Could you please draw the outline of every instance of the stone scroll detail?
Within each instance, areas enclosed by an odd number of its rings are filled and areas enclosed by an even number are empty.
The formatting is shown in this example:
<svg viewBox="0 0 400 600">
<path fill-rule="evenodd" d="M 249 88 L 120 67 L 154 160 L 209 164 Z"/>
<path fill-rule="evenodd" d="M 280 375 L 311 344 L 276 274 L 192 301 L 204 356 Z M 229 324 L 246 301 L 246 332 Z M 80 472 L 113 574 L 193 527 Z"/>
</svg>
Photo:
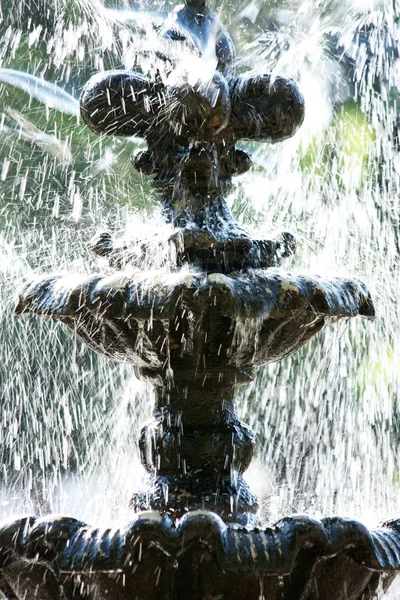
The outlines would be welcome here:
<svg viewBox="0 0 400 600">
<path fill-rule="evenodd" d="M 304 99 L 293 80 L 283 77 L 273 77 L 268 74 L 236 76 L 234 69 L 234 48 L 230 36 L 212 11 L 204 5 L 200 8 L 188 3 L 174 10 L 160 31 L 153 70 L 150 75 L 135 72 L 115 71 L 97 74 L 87 84 L 81 96 L 81 112 L 83 120 L 94 133 L 118 136 L 139 136 L 147 141 L 147 150 L 138 152 L 133 158 L 133 166 L 142 173 L 153 177 L 152 184 L 159 196 L 167 219 L 181 231 L 170 239 L 176 250 L 173 263 L 177 266 L 187 263 L 200 266 L 204 270 L 226 272 L 241 268 L 277 266 L 295 250 L 295 240 L 291 234 L 284 232 L 278 240 L 255 240 L 233 219 L 225 199 L 232 186 L 232 177 L 243 173 L 251 167 L 251 156 L 235 146 L 239 140 L 254 140 L 272 143 L 280 142 L 294 135 L 304 120 Z M 117 263 L 136 260 L 127 248 L 121 248 L 103 233 L 93 244 L 95 251 L 115 262 L 115 248 L 121 252 Z"/>
</svg>

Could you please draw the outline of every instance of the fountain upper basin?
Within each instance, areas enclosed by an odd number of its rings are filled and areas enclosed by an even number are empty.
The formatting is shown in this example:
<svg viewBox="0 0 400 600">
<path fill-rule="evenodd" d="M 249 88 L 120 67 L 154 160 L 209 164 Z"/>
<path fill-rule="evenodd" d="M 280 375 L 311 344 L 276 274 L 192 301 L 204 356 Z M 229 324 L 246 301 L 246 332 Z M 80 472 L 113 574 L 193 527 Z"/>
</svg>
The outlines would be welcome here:
<svg viewBox="0 0 400 600">
<path fill-rule="evenodd" d="M 27 283 L 21 293 L 16 310 L 18 314 L 29 312 L 60 320 L 75 330 L 86 343 L 98 352 L 117 360 L 125 360 L 146 371 L 147 375 L 172 368 L 174 372 L 185 370 L 218 371 L 222 369 L 242 369 L 278 360 L 294 352 L 329 322 L 358 315 L 368 318 L 374 317 L 373 303 L 366 287 L 361 281 L 342 278 L 327 279 L 314 275 L 298 275 L 282 272 L 279 268 L 233 273 L 229 275 L 183 270 L 172 273 L 159 272 L 145 273 L 119 272 L 110 276 L 97 275 L 83 276 L 55 275 L 40 276 Z"/>
</svg>

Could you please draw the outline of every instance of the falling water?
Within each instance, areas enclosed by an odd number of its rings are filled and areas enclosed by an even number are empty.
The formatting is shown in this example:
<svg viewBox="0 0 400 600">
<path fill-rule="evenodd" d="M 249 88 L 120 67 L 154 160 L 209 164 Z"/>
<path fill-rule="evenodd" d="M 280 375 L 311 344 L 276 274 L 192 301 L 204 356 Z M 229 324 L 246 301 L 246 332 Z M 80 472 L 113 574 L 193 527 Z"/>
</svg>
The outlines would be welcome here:
<svg viewBox="0 0 400 600">
<path fill-rule="evenodd" d="M 276 146 L 242 143 L 253 154 L 254 168 L 238 180 L 230 201 L 235 215 L 259 236 L 289 229 L 298 239 L 298 252 L 284 268 L 302 272 L 357 276 L 369 285 L 378 313 L 374 323 L 359 321 L 329 327 L 299 352 L 284 361 L 258 369 L 253 384 L 237 391 L 242 417 L 258 433 L 259 455 L 247 477 L 262 499 L 262 517 L 269 522 L 291 513 L 352 516 L 371 526 L 400 514 L 399 425 L 400 313 L 397 303 L 400 287 L 399 258 L 400 152 L 398 116 L 400 8 L 395 1 L 319 0 L 253 1 L 236 3 L 215 0 L 211 3 L 237 42 L 237 69 L 293 76 L 305 96 L 307 109 L 304 126 L 294 138 Z M 17 291 L 31 272 L 64 271 L 83 273 L 108 269 L 90 254 L 86 244 L 95 232 L 103 229 L 135 238 L 162 228 L 159 210 L 148 180 L 134 171 L 128 157 L 142 141 L 95 138 L 78 119 L 75 104 L 83 84 L 96 71 L 113 67 L 154 69 L 154 39 L 162 16 L 174 3 L 141 3 L 103 7 L 99 1 L 44 3 L 41 15 L 28 0 L 12 11 L 8 0 L 1 0 L 0 47 L 0 307 L 1 455 L 0 514 L 63 512 L 95 524 L 130 519 L 129 499 L 144 479 L 135 443 L 141 426 L 151 414 L 152 390 L 137 380 L 129 366 L 113 364 L 94 354 L 56 323 L 30 318 L 16 321 L 12 313 Z"/>
<path fill-rule="evenodd" d="M 273 69 L 293 76 L 299 83 L 309 108 L 303 129 L 296 138 L 281 146 L 257 149 L 255 154 L 263 168 L 251 173 L 237 196 L 236 202 L 248 219 L 279 229 L 289 228 L 300 240 L 300 249 L 293 262 L 294 269 L 356 275 L 368 283 L 376 304 L 377 318 L 374 324 L 357 321 L 342 326 L 329 328 L 314 343 L 282 363 L 260 370 L 252 389 L 243 393 L 243 414 L 259 432 L 262 446 L 259 466 L 266 474 L 263 484 L 265 514 L 274 519 L 288 511 L 355 516 L 370 525 L 398 512 L 398 470 L 399 314 L 396 291 L 400 289 L 399 266 L 399 210 L 398 206 L 399 166 L 396 105 L 399 83 L 399 61 L 395 50 L 399 34 L 392 3 L 382 3 L 360 14 L 358 5 L 339 4 L 326 13 L 322 5 L 315 16 L 315 3 L 302 2 L 296 16 L 285 14 L 282 29 L 276 33 L 277 45 L 286 51 L 274 54 L 270 47 L 257 51 L 261 61 L 265 55 L 273 59 Z M 245 204 L 242 194 L 258 202 L 250 211 Z M 260 202 L 267 179 L 270 184 L 270 194 Z M 338 50 L 332 47 L 332 38 L 343 59 L 339 64 L 334 58 Z M 346 69 L 351 69 L 351 78 L 344 76 Z"/>
</svg>

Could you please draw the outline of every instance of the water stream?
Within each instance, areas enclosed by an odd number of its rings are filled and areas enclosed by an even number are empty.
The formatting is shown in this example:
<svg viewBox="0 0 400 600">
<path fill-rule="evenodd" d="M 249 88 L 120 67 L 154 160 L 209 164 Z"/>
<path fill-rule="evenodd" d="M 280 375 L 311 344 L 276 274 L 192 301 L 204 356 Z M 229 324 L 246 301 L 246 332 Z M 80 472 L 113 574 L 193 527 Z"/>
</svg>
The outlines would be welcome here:
<svg viewBox="0 0 400 600">
<path fill-rule="evenodd" d="M 400 172 L 398 94 L 400 83 L 400 7 L 396 1 L 325 0 L 247 1 L 238 4 L 217 0 L 211 3 L 236 40 L 238 69 L 292 75 L 305 96 L 307 109 L 305 123 L 295 138 L 278 145 L 242 143 L 253 154 L 254 168 L 238 178 L 230 202 L 236 216 L 259 236 L 288 229 L 298 237 L 298 252 L 286 265 L 289 271 L 354 276 L 365 280 L 375 301 L 377 317 L 374 323 L 358 321 L 331 326 L 291 358 L 259 369 L 254 383 L 237 391 L 241 416 L 258 433 L 259 453 L 246 478 L 260 496 L 264 520 L 272 521 L 291 513 L 352 516 L 371 526 L 400 515 L 399 420 L 400 318 L 398 299 L 400 288 L 400 241 L 399 222 Z M 144 477 L 135 443 L 141 426 L 151 416 L 152 389 L 136 379 L 129 366 L 114 364 L 92 353 L 59 325 L 33 318 L 15 319 L 12 312 L 18 289 L 30 273 L 60 271 L 83 273 L 108 268 L 91 255 L 86 244 L 95 232 L 103 229 L 140 238 L 157 230 L 165 236 L 157 202 L 148 182 L 129 165 L 129 154 L 141 145 L 140 139 L 116 140 L 95 138 L 76 117 L 76 100 L 85 81 L 97 70 L 113 67 L 153 69 L 152 42 L 161 17 L 174 3 L 149 2 L 103 6 L 95 0 L 76 3 L 57 0 L 36 12 L 29 0 L 11 12 L 9 0 L 2 0 L 0 30 L 0 339 L 1 454 L 0 516 L 62 512 L 96 525 L 130 520 L 129 499 Z M 21 77 L 21 70 L 35 77 Z"/>
</svg>

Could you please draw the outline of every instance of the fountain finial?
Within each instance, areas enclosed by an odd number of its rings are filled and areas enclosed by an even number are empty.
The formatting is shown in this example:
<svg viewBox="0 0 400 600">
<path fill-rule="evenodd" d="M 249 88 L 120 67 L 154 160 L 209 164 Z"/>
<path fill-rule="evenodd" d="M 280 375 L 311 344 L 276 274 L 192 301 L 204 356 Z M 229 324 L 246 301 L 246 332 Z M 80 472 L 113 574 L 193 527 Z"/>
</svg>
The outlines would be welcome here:
<svg viewBox="0 0 400 600">
<path fill-rule="evenodd" d="M 205 0 L 185 0 L 185 5 L 190 8 L 194 8 L 198 10 L 204 10 L 205 6 L 206 8 L 206 4 Z"/>
<path fill-rule="evenodd" d="M 143 429 L 140 444 L 142 461 L 152 480 L 152 491 L 134 495 L 133 504 L 138 511 L 149 508 L 180 518 L 189 510 L 206 508 L 219 514 L 226 522 L 255 523 L 258 504 L 242 475 L 250 464 L 254 443 L 252 432 L 237 417 L 234 404 L 235 387 L 251 380 L 253 367 L 288 356 L 319 331 L 329 319 L 356 315 L 373 316 L 373 304 L 363 283 L 338 279 L 327 283 L 319 277 L 297 276 L 271 270 L 295 250 L 295 238 L 286 232 L 271 240 L 254 240 L 234 219 L 224 198 L 235 174 L 251 167 L 250 157 L 235 145 L 242 138 L 276 143 L 293 135 L 304 120 L 304 99 L 293 81 L 283 77 L 237 75 L 226 67 L 233 52 L 229 52 L 223 65 L 216 61 L 206 77 L 181 70 L 181 50 L 192 48 L 200 62 L 207 59 L 204 54 L 213 43 L 218 57 L 218 43 L 224 38 L 223 49 L 230 47 L 229 37 L 208 7 L 204 19 L 197 20 L 186 8 L 177 8 L 158 34 L 166 65 L 164 77 L 149 78 L 133 72 L 115 71 L 94 76 L 85 87 L 80 100 L 83 120 L 97 134 L 142 136 L 149 148 L 134 158 L 134 166 L 153 175 L 152 183 L 162 202 L 166 217 L 176 228 L 168 243 L 175 248 L 168 266 L 174 277 L 163 271 L 149 281 L 146 275 L 117 273 L 112 279 L 95 276 L 69 288 L 62 281 L 46 278 L 30 283 L 22 293 L 18 311 L 29 310 L 64 320 L 93 348 L 113 358 L 128 359 L 137 367 L 139 375 L 154 380 L 157 391 L 155 422 Z M 104 233 L 91 247 L 116 267 L 139 266 L 148 249 L 143 246 L 139 257 Z"/>
<path fill-rule="evenodd" d="M 135 135 L 145 138 L 149 148 L 134 157 L 133 165 L 144 173 L 153 175 L 153 185 L 160 197 L 167 219 L 180 230 L 179 235 L 174 234 L 170 240 L 175 249 L 173 269 L 187 263 L 209 272 L 216 271 L 227 273 L 237 269 L 277 266 L 296 249 L 294 237 L 286 232 L 271 240 L 253 240 L 232 216 L 225 199 L 232 186 L 232 178 L 251 168 L 251 160 L 248 154 L 235 146 L 242 139 L 263 141 L 274 143 L 290 138 L 302 124 L 304 116 L 304 100 L 294 81 L 283 77 L 236 75 L 233 70 L 234 47 L 231 38 L 212 11 L 205 7 L 205 18 L 198 20 L 186 6 L 177 8 L 166 21 L 159 34 L 160 50 L 165 62 L 164 77 L 154 79 L 132 72 L 113 71 L 93 77 L 84 88 L 81 98 L 81 111 L 84 122 L 97 134 L 128 136 Z M 116 252 L 110 251 L 110 258 L 117 262 Z M 186 58 L 188 52 L 192 58 L 188 68 Z M 203 4 L 194 2 L 191 7 Z"/>
</svg>

